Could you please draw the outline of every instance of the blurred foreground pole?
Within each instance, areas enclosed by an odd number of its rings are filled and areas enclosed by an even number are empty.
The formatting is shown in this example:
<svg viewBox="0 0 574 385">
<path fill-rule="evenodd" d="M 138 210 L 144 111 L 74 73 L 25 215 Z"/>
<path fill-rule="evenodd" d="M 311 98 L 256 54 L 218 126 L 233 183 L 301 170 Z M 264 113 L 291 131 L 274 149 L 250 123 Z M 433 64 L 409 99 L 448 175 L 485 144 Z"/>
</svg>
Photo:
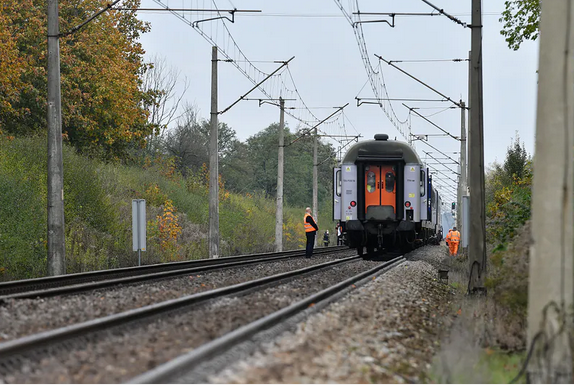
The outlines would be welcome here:
<svg viewBox="0 0 574 385">
<path fill-rule="evenodd" d="M 486 276 L 485 213 L 484 150 L 483 119 L 483 92 L 482 69 L 482 25 L 481 0 L 472 0 L 472 19 L 471 52 L 470 63 L 471 67 L 470 80 L 470 119 L 469 146 L 469 166 L 470 210 L 469 249 L 468 247 L 470 276 L 468 289 L 470 293 L 484 292 L 484 283 Z"/>
<path fill-rule="evenodd" d="M 285 100 L 280 97 L 280 116 L 279 133 L 278 156 L 278 166 L 277 189 L 276 216 L 275 239 L 275 251 L 279 252 L 283 251 L 282 239 L 283 235 L 283 187 L 284 165 L 284 112 Z"/>
<path fill-rule="evenodd" d="M 48 154 L 47 161 L 47 244 L 48 248 L 47 261 L 47 271 L 50 276 L 66 274 L 65 257 L 65 247 L 63 185 L 63 167 L 62 144 L 61 111 L 60 62 L 59 45 L 58 0 L 47 0 L 47 11 L 48 35 L 47 39 L 48 51 L 47 76 L 48 87 L 47 100 L 47 117 L 48 135 L 47 150 Z"/>
<path fill-rule="evenodd" d="M 318 165 L 318 138 L 317 125 L 314 129 L 313 160 L 313 180 L 312 203 L 313 217 L 318 227 Z M 317 231 L 317 235 L 315 238 L 315 245 L 318 245 L 319 231 Z"/>
<path fill-rule="evenodd" d="M 461 110 L 461 125 L 460 148 L 460 172 L 458 184 L 457 211 L 457 228 L 461 235 L 463 234 L 462 196 L 467 195 L 466 186 L 466 159 L 467 155 L 466 150 L 466 107 L 464 101 L 460 100 Z"/>
<path fill-rule="evenodd" d="M 211 114 L 210 112 L 211 124 L 209 150 L 210 161 L 209 168 L 210 177 L 209 190 L 209 258 L 219 258 L 219 209 L 218 158 L 218 106 L 217 71 L 218 57 L 217 46 L 212 46 L 212 72 L 211 95 Z"/>
<path fill-rule="evenodd" d="M 574 0 L 541 1 L 539 72 L 536 139 L 533 172 L 532 226 L 531 230 L 529 295 L 528 308 L 528 346 L 533 345 L 533 354 L 528 366 L 528 381 L 532 383 L 572 383 L 572 354 L 569 342 L 569 334 L 572 330 L 573 281 L 574 173 Z"/>
</svg>

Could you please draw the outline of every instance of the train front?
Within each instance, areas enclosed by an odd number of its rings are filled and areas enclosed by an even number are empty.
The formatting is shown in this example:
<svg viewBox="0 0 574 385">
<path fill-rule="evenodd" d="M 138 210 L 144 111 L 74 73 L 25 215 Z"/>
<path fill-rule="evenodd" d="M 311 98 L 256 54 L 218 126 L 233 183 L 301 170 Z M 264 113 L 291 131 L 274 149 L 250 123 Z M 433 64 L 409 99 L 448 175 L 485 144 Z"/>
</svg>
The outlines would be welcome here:
<svg viewBox="0 0 574 385">
<path fill-rule="evenodd" d="M 341 221 L 346 243 L 350 248 L 357 248 L 358 253 L 362 255 L 365 246 L 368 253 L 381 253 L 399 246 L 404 250 L 410 249 L 417 238 L 417 228 L 420 227 L 421 219 L 426 220 L 427 210 L 427 180 L 426 172 L 419 157 L 407 143 L 390 140 L 386 134 L 376 134 L 374 140 L 359 142 L 350 148 L 344 158 L 340 167 L 334 169 L 334 219 Z"/>
</svg>

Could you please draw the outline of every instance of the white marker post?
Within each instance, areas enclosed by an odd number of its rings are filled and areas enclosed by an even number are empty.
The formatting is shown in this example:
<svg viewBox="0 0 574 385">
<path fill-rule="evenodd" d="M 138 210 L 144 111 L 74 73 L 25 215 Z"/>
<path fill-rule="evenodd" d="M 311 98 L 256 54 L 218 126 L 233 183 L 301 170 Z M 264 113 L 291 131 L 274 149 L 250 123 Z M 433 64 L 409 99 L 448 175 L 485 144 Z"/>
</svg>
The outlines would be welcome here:
<svg viewBox="0 0 574 385">
<path fill-rule="evenodd" d="M 146 210 L 145 199 L 132 199 L 132 221 L 133 243 L 133 251 L 138 251 L 138 266 L 141 266 L 141 251 L 146 251 Z"/>
</svg>

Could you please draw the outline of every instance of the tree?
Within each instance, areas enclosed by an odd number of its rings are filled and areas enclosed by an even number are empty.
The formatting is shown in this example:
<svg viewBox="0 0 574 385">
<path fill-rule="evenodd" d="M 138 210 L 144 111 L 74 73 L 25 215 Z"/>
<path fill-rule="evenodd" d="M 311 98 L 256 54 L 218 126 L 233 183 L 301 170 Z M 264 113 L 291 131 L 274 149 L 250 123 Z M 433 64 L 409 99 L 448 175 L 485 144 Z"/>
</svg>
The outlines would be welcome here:
<svg viewBox="0 0 574 385">
<path fill-rule="evenodd" d="M 507 0 L 505 3 L 505 8 L 499 21 L 504 23 L 501 33 L 505 37 L 509 47 L 514 50 L 518 49 L 524 40 L 537 40 L 539 33 L 540 7 L 540 0 Z"/>
<path fill-rule="evenodd" d="M 313 137 L 308 135 L 290 145 L 302 133 L 292 134 L 286 126 L 284 136 L 285 140 L 284 189 L 285 202 L 294 206 L 310 206 L 312 197 L 313 159 Z M 252 190 L 261 191 L 268 196 L 276 196 L 277 170 L 277 153 L 279 125 L 275 122 L 262 131 L 247 139 L 246 143 L 249 162 L 252 174 Z M 320 164 L 318 168 L 318 196 L 320 202 L 325 201 L 331 194 L 332 163 L 325 160 L 336 158 L 333 147 L 318 140 L 318 159 Z"/>
<path fill-rule="evenodd" d="M 109 10 L 78 31 L 60 38 L 61 58 L 62 128 L 65 136 L 78 150 L 96 154 L 108 158 L 122 156 L 129 145 L 134 143 L 143 144 L 146 138 L 153 130 L 147 121 L 148 113 L 143 106 L 146 95 L 142 88 L 141 76 L 147 71 L 143 61 L 144 50 L 138 40 L 141 34 L 149 31 L 149 26 L 136 18 L 136 11 L 119 11 Z M 0 49 L 1 65 L 8 75 L 0 75 L 0 129 L 14 135 L 44 134 L 46 130 L 46 100 L 47 96 L 46 57 L 46 0 L 3 0 L 0 9 Z M 65 33 L 108 4 L 108 0 L 60 0 L 60 30 Z M 138 8 L 141 0 L 124 0 L 122 4 L 127 8 Z"/>
<path fill-rule="evenodd" d="M 145 109 L 149 112 L 148 121 L 153 128 L 153 132 L 146 140 L 146 149 L 147 153 L 153 153 L 159 150 L 160 144 L 160 137 L 172 122 L 178 118 L 177 114 L 181 103 L 189 87 L 187 78 L 180 82 L 180 73 L 176 68 L 168 66 L 165 59 L 155 55 L 150 62 L 146 64 L 146 70 L 143 76 L 143 80 L 142 88 L 146 96 L 143 102 Z M 176 87 L 181 84 L 182 89 L 177 92 Z M 189 109 L 186 107 L 185 115 Z"/>
<path fill-rule="evenodd" d="M 176 157 L 176 165 L 179 171 L 186 175 L 188 169 L 197 170 L 209 162 L 209 151 L 210 123 L 205 120 L 199 121 L 197 116 L 196 107 L 187 105 L 175 128 L 166 132 L 163 136 L 163 147 L 167 155 Z M 226 164 L 226 160 L 233 151 L 237 141 L 235 131 L 229 127 L 226 123 L 219 122 L 218 129 L 218 137 L 219 143 L 218 150 L 223 173 Z"/>
<path fill-rule="evenodd" d="M 518 132 L 516 132 L 516 137 L 513 142 L 512 145 L 508 147 L 507 152 L 506 158 L 504 163 L 503 168 L 507 178 L 511 180 L 516 177 L 517 178 L 521 178 L 523 177 L 528 163 L 530 159 L 523 144 L 521 146 L 520 142 Z"/>
</svg>

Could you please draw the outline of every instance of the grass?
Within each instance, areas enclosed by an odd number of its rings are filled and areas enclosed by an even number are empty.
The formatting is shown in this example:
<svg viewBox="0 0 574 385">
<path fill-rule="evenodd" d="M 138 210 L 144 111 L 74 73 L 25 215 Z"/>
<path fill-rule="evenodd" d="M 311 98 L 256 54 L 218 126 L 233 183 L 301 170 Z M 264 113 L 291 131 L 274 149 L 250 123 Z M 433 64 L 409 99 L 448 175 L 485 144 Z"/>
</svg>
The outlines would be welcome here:
<svg viewBox="0 0 574 385">
<path fill-rule="evenodd" d="M 525 353 L 511 353 L 503 351 L 488 348 L 481 349 L 471 355 L 465 355 L 468 359 L 467 362 L 461 362 L 459 367 L 453 367 L 448 370 L 444 370 L 440 365 L 435 363 L 428 375 L 427 381 L 431 383 L 487 383 L 508 384 L 517 376 L 521 369 L 525 358 Z M 523 376 L 515 383 L 525 383 L 526 378 Z"/>
<path fill-rule="evenodd" d="M 208 209 L 208 190 L 205 177 L 199 174 L 186 178 L 175 173 L 171 163 L 162 159 L 148 160 L 143 167 L 105 163 L 78 155 L 71 147 L 63 145 L 66 251 L 67 272 L 72 273 L 92 270 L 131 266 L 137 263 L 137 255 L 132 251 L 131 199 L 146 199 L 147 213 L 147 251 L 142 254 L 144 263 L 154 263 L 203 258 L 207 257 Z M 46 275 L 46 210 L 47 202 L 46 139 L 32 138 L 0 139 L 0 281 L 38 277 Z M 275 229 L 275 200 L 252 194 L 239 195 L 227 191 L 222 184 L 220 191 L 220 252 L 221 256 L 269 251 L 273 248 Z M 305 242 L 303 223 L 304 208 L 284 207 L 283 249 L 298 249 L 303 247 Z M 321 208 L 319 221 L 321 232 L 334 229 L 328 202 Z"/>
</svg>

